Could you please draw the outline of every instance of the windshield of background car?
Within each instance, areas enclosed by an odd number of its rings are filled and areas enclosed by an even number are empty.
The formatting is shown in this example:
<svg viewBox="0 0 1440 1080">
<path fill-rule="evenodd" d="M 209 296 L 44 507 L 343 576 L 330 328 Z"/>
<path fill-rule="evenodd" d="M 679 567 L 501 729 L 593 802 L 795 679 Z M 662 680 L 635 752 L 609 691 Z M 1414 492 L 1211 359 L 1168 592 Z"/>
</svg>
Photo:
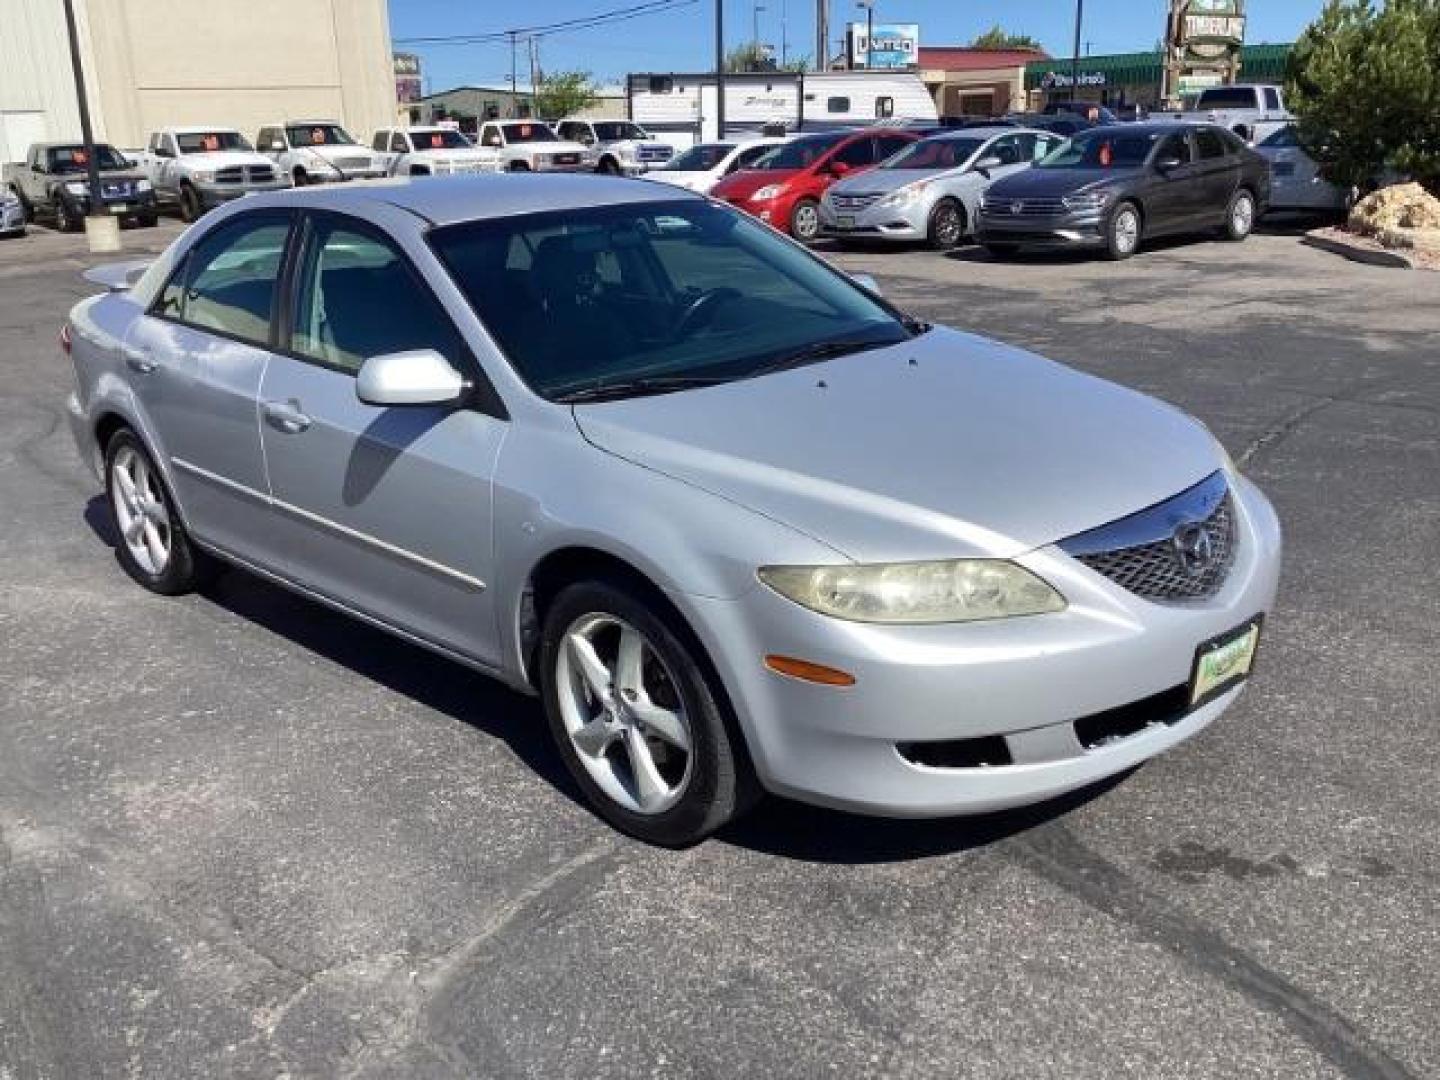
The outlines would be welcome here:
<svg viewBox="0 0 1440 1080">
<path fill-rule="evenodd" d="M 643 129 L 633 123 L 616 121 L 595 121 L 592 126 L 599 141 L 609 141 L 647 139 L 648 136 Z"/>
<path fill-rule="evenodd" d="M 458 131 L 447 129 L 433 130 L 411 131 L 411 139 L 417 151 L 440 149 L 471 149 L 473 144 Z"/>
<path fill-rule="evenodd" d="M 286 126 L 287 136 L 291 145 L 299 147 L 323 145 L 355 145 L 354 141 L 344 129 L 333 124 Z"/>
<path fill-rule="evenodd" d="M 666 168 L 672 171 L 705 171 L 715 167 L 734 148 L 732 143 L 699 144 L 673 158 Z"/>
<path fill-rule="evenodd" d="M 56 174 L 83 173 L 88 170 L 88 159 L 83 145 L 51 147 L 47 153 L 47 170 Z M 128 168 L 131 163 L 106 144 L 97 144 L 96 149 L 97 166 L 102 170 L 115 170 Z"/>
<path fill-rule="evenodd" d="M 1195 107 L 1199 110 L 1230 108 L 1254 108 L 1256 104 L 1256 95 L 1251 87 L 1239 86 L 1235 87 L 1222 87 L 1203 90 Z"/>
<path fill-rule="evenodd" d="M 540 142 L 557 141 L 557 137 L 547 124 L 532 122 L 518 122 L 502 124 L 507 144 L 531 142 Z"/>
<path fill-rule="evenodd" d="M 1079 133 L 1033 165 L 1038 169 L 1114 169 L 1135 168 L 1144 164 L 1157 137 L 1157 133 L 1128 133 L 1111 129 L 1093 129 Z"/>
<path fill-rule="evenodd" d="M 254 148 L 239 132 L 229 131 L 219 131 L 200 133 L 182 133 L 175 135 L 180 154 L 186 154 L 225 151 L 250 151 Z"/>
<path fill-rule="evenodd" d="M 1295 125 L 1286 125 L 1269 134 L 1258 145 L 1271 148 L 1287 148 L 1299 146 L 1298 134 Z"/>
<path fill-rule="evenodd" d="M 968 139 L 944 137 L 921 140 L 912 144 L 881 164 L 880 169 L 905 169 L 928 170 L 954 168 L 964 164 L 984 143 L 984 139 Z"/>
<path fill-rule="evenodd" d="M 751 168 L 757 170 L 791 170 L 809 167 L 825 155 L 847 136 L 841 134 L 836 136 L 800 138 L 782 145 L 754 162 Z"/>
<path fill-rule="evenodd" d="M 433 230 L 429 242 L 519 376 L 540 395 L 556 401 L 571 393 L 647 379 L 740 380 L 782 364 L 804 351 L 840 343 L 858 350 L 906 340 L 911 333 L 892 311 L 819 260 L 749 218 L 699 199 L 574 209 L 479 221 Z"/>
</svg>

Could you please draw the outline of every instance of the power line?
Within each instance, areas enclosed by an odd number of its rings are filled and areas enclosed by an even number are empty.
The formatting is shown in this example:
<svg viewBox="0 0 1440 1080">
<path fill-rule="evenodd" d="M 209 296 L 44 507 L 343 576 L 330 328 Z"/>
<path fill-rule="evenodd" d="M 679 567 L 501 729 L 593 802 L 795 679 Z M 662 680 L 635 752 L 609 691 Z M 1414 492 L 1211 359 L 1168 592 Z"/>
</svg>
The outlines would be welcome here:
<svg viewBox="0 0 1440 1080">
<path fill-rule="evenodd" d="M 526 37 L 587 29 L 655 14 L 659 14 L 694 5 L 699 0 L 645 0 L 645 2 L 551 23 L 486 32 L 425 37 L 395 38 L 396 45 L 473 45 L 513 41 L 517 37 Z"/>
</svg>

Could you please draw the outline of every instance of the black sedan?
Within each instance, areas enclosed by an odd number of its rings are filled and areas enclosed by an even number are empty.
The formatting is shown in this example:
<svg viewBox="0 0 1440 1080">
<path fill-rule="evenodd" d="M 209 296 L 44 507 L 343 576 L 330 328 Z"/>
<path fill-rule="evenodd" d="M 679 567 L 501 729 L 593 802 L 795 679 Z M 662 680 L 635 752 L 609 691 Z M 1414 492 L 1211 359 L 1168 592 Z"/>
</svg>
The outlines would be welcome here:
<svg viewBox="0 0 1440 1080">
<path fill-rule="evenodd" d="M 995 255 L 1009 254 L 1022 247 L 1097 247 L 1114 260 L 1134 255 L 1142 240 L 1162 235 L 1216 230 L 1231 241 L 1245 240 L 1268 204 L 1271 180 L 1267 163 L 1234 134 L 1218 126 L 1169 121 L 1096 127 L 1078 134 L 1030 168 L 995 181 L 982 198 L 976 231 L 979 242 Z"/>
</svg>

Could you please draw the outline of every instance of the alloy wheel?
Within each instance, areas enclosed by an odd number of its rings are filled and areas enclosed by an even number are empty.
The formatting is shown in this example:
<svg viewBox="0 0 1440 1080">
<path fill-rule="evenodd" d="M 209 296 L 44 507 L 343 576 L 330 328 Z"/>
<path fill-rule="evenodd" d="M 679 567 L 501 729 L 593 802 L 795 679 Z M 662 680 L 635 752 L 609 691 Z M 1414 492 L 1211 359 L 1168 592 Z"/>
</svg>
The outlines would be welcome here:
<svg viewBox="0 0 1440 1080">
<path fill-rule="evenodd" d="M 805 241 L 810 241 L 818 235 L 819 227 L 818 208 L 811 202 L 802 202 L 794 209 L 792 217 L 792 230 L 796 238 Z"/>
<path fill-rule="evenodd" d="M 1231 227 L 1232 235 L 1238 238 L 1248 235 L 1253 228 L 1255 207 L 1253 201 L 1249 195 L 1243 193 L 1236 198 L 1231 211 Z"/>
<path fill-rule="evenodd" d="M 1139 219 L 1134 210 L 1127 208 L 1121 210 L 1116 216 L 1113 228 L 1116 249 L 1123 254 L 1132 254 L 1138 245 L 1139 235 Z"/>
<path fill-rule="evenodd" d="M 111 464 L 113 508 L 122 539 L 128 552 L 137 565 L 148 574 L 158 577 L 164 573 L 170 562 L 173 537 L 169 512 L 160 493 L 159 485 L 144 457 L 131 446 L 124 446 L 116 453 Z"/>
<path fill-rule="evenodd" d="M 959 213 L 953 205 L 944 204 L 937 213 L 935 225 L 935 236 L 939 245 L 946 247 L 951 247 L 957 244 L 960 238 L 961 227 Z"/>
<path fill-rule="evenodd" d="M 640 814 L 657 815 L 674 806 L 684 794 L 692 776 L 693 735 L 675 676 L 657 650 L 639 630 L 616 615 L 595 612 L 577 618 L 566 631 L 555 655 L 555 684 L 561 717 L 570 742 L 585 770 L 607 797 L 624 809 Z"/>
</svg>

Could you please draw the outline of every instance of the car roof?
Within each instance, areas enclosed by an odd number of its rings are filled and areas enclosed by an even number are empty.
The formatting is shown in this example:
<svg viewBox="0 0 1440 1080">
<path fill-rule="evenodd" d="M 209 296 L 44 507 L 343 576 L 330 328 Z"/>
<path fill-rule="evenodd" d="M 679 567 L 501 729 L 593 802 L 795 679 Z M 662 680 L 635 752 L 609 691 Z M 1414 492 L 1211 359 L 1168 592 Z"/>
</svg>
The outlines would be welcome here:
<svg viewBox="0 0 1440 1080">
<path fill-rule="evenodd" d="M 1154 120 L 1138 122 L 1123 122 L 1098 126 L 1076 134 L 1090 134 L 1095 132 L 1116 133 L 1135 133 L 1147 135 L 1156 135 L 1189 130 L 1199 127 L 1212 127 L 1216 125 L 1204 122 L 1173 120 Z"/>
<path fill-rule="evenodd" d="M 380 206 L 394 206 L 437 226 L 538 212 L 664 201 L 700 200 L 704 197 L 678 188 L 649 181 L 584 174 L 489 173 L 449 177 L 442 179 L 405 177 L 386 180 L 358 181 L 342 185 L 311 186 L 245 198 L 246 206 L 291 206 L 347 212 L 363 218 Z"/>
<path fill-rule="evenodd" d="M 927 137 L 931 140 L 989 138 L 1004 135 L 1011 135 L 1027 133 L 1050 134 L 1046 132 L 1038 132 L 1026 128 L 1007 125 L 994 125 L 963 128 L 942 129 Z"/>
</svg>

